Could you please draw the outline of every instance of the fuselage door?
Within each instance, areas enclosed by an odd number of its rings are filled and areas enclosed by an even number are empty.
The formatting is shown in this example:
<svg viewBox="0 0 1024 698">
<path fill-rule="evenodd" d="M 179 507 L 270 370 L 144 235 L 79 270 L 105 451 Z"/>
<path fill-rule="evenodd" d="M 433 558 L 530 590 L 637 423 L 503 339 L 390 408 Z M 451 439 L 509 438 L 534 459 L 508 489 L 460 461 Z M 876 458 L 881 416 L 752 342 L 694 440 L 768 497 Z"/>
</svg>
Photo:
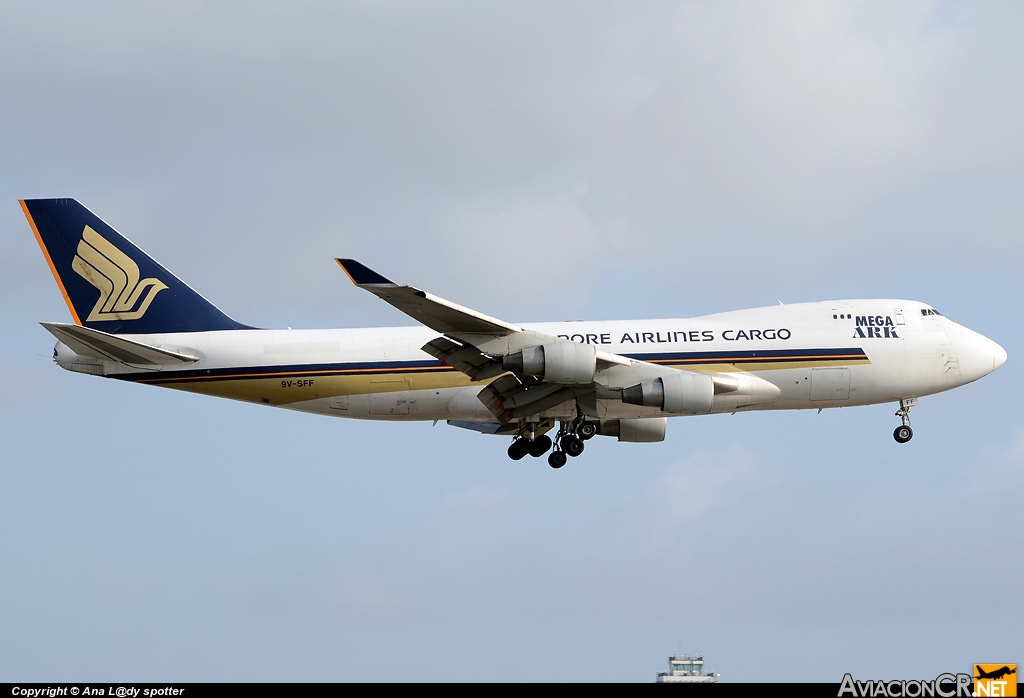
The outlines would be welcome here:
<svg viewBox="0 0 1024 698">
<path fill-rule="evenodd" d="M 906 324 L 905 323 L 903 309 L 901 308 L 897 308 L 894 310 L 895 322 L 897 326 Z"/>
</svg>

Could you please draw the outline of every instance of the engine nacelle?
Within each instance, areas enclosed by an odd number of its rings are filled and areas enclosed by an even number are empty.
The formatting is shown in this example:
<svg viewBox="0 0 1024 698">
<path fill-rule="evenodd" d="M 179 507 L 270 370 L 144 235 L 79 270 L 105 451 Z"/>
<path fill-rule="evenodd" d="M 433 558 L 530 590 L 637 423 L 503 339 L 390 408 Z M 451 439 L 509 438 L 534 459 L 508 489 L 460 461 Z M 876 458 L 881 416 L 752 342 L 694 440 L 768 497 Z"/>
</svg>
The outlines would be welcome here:
<svg viewBox="0 0 1024 698">
<path fill-rule="evenodd" d="M 667 428 L 667 418 L 662 417 L 658 418 L 609 420 L 599 422 L 598 433 L 604 436 L 617 436 L 619 442 L 646 443 L 651 443 L 664 441 Z"/>
<path fill-rule="evenodd" d="M 518 374 L 539 377 L 548 382 L 571 385 L 586 385 L 593 382 L 596 372 L 596 351 L 594 347 L 570 342 L 560 342 L 532 347 L 503 357 L 502 364 L 504 369 Z"/>
<path fill-rule="evenodd" d="M 711 376 L 690 371 L 679 371 L 675 374 L 658 378 L 651 382 L 642 383 L 623 389 L 621 398 L 624 403 L 657 408 L 669 414 L 702 414 L 711 412 L 714 395 L 714 382 Z"/>
</svg>

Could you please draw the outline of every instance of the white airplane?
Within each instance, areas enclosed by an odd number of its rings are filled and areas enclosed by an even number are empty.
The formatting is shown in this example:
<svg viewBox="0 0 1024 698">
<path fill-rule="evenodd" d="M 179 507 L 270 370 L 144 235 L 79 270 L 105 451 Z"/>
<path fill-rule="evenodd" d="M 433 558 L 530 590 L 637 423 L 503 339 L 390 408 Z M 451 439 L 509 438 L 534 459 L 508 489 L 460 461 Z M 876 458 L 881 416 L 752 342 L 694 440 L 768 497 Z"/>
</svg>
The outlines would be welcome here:
<svg viewBox="0 0 1024 698">
<path fill-rule="evenodd" d="M 235 322 L 73 199 L 22 200 L 21 204 L 75 322 L 41 324 L 58 339 L 53 360 L 67 370 L 332 416 L 396 421 L 435 420 L 484 433 L 511 436 L 510 458 L 545 455 L 554 469 L 583 452 L 585 441 L 599 434 L 627 442 L 657 442 L 665 439 L 667 417 L 753 410 L 823 409 L 898 401 L 896 442 L 912 439 L 909 414 L 919 397 L 955 388 L 983 377 L 1005 363 L 1006 353 L 997 343 L 948 319 L 926 304 L 905 300 L 848 300 L 782 305 L 682 319 L 513 324 L 476 312 L 415 288 L 396 284 L 352 259 L 336 260 L 352 281 L 413 318 L 421 327 L 305 330 L 260 330 Z"/>
</svg>

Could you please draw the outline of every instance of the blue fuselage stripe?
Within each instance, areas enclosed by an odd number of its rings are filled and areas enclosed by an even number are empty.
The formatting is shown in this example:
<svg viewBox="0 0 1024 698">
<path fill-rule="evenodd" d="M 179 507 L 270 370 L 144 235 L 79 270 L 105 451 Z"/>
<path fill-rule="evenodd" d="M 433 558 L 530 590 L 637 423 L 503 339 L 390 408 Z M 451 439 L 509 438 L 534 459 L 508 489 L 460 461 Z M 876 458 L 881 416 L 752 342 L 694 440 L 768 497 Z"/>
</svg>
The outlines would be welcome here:
<svg viewBox="0 0 1024 698">
<path fill-rule="evenodd" d="M 862 348 L 821 348 L 815 349 L 764 350 L 736 351 L 678 352 L 635 354 L 626 354 L 630 358 L 651 362 L 723 363 L 738 363 L 807 360 L 834 360 L 839 359 L 866 360 L 867 356 Z"/>
<path fill-rule="evenodd" d="M 441 365 L 435 360 L 416 361 L 390 361 L 278 365 L 183 370 L 170 372 L 152 372 L 116 375 L 111 377 L 138 382 L 165 383 L 184 381 L 237 380 L 286 376 L 368 375 L 394 373 L 428 373 L 456 371 L 453 367 Z M 645 353 L 647 354 L 625 354 L 629 358 L 658 364 L 681 365 L 714 364 L 733 365 L 776 363 L 839 361 L 868 361 L 866 353 L 860 348 L 816 349 Z"/>
</svg>

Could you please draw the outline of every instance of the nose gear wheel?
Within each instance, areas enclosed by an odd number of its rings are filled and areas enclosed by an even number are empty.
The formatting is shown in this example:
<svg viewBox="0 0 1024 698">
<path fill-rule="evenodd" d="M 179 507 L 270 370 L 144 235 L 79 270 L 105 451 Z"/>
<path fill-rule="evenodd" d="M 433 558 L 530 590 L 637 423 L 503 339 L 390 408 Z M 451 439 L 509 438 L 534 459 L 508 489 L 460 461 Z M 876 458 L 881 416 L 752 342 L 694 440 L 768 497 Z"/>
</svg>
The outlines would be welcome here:
<svg viewBox="0 0 1024 698">
<path fill-rule="evenodd" d="M 894 439 L 901 444 L 906 443 L 912 439 L 913 432 L 910 426 L 898 426 L 893 433 Z"/>
</svg>

